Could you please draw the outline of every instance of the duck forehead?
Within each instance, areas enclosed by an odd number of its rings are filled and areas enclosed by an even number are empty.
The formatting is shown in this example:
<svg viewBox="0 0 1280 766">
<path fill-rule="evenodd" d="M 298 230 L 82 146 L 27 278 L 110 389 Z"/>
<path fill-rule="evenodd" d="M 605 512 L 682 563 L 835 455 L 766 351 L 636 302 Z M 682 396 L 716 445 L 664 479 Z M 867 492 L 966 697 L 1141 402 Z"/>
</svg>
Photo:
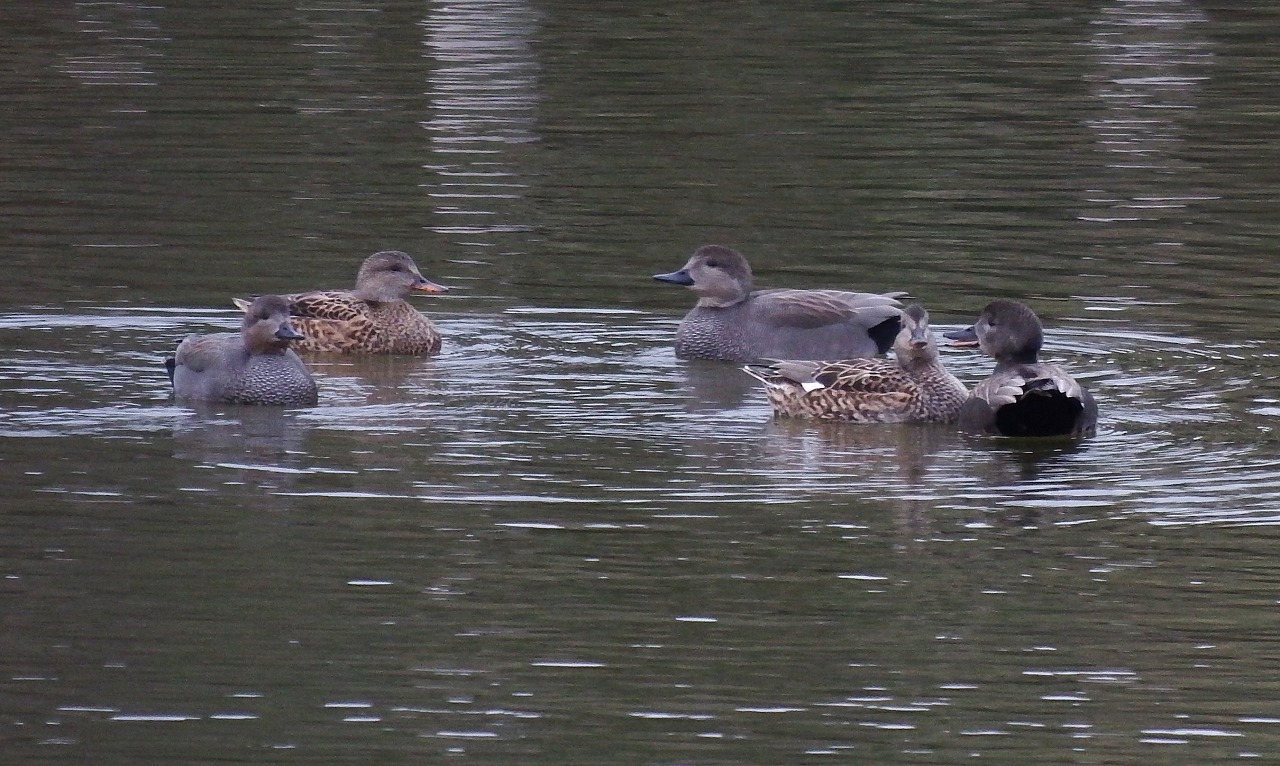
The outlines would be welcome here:
<svg viewBox="0 0 1280 766">
<path fill-rule="evenodd" d="M 278 314 L 288 316 L 288 304 L 282 297 L 275 295 L 265 295 L 256 298 L 249 307 L 248 314 L 257 319 L 265 319 Z"/>
<path fill-rule="evenodd" d="M 416 268 L 411 260 L 406 257 L 389 257 L 380 259 L 372 264 L 372 270 L 384 273 L 403 268 Z"/>
<path fill-rule="evenodd" d="M 718 268 L 734 271 L 743 271 L 749 268 L 745 257 L 733 249 L 717 245 L 700 247 L 690 258 L 687 266 L 702 265 L 710 265 L 713 261 Z"/>
<path fill-rule="evenodd" d="M 417 273 L 416 265 L 410 256 L 400 251 L 383 251 L 370 256 L 361 266 L 360 275 L 367 277 L 375 275 L 381 275 L 392 274 L 399 270 L 407 269 L 412 272 Z"/>
</svg>

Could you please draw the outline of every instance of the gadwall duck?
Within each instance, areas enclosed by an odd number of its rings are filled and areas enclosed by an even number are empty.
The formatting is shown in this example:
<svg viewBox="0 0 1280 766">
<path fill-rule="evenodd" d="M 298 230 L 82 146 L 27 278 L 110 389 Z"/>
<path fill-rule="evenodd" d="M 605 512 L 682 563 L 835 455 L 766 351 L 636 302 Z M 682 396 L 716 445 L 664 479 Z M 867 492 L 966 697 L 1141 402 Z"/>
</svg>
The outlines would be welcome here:
<svg viewBox="0 0 1280 766">
<path fill-rule="evenodd" d="M 968 394 L 967 388 L 941 364 L 937 344 L 929 327 L 927 312 L 920 305 L 912 305 L 902 312 L 902 327 L 893 344 L 895 359 L 874 358 L 826 362 L 788 361 L 748 365 L 743 370 L 764 383 L 767 396 L 777 415 L 835 421 L 873 423 L 951 422 L 955 419 Z"/>
<path fill-rule="evenodd" d="M 288 305 L 283 297 L 267 294 L 249 302 L 236 300 L 245 315 L 240 333 L 220 333 L 188 336 L 178 345 L 175 356 L 164 360 L 177 399 L 183 401 L 291 406 L 309 406 L 318 403 L 317 387 L 308 369 L 288 344 L 303 337 L 290 323 Z"/>
<path fill-rule="evenodd" d="M 447 288 L 424 278 L 410 256 L 401 251 L 380 251 L 366 258 L 359 269 L 354 289 L 315 291 L 284 296 L 297 328 L 305 337 L 294 345 L 297 350 L 307 352 L 324 352 L 420 355 L 437 353 L 441 346 L 441 336 L 433 324 L 404 299 L 411 291 L 444 292 Z"/>
<path fill-rule="evenodd" d="M 1038 361 L 1043 341 L 1043 329 L 1040 320 L 1030 308 L 1016 301 L 1001 299 L 988 304 L 970 329 L 947 335 L 960 342 L 977 342 L 983 352 L 997 361 L 991 376 L 979 383 L 961 409 L 958 420 L 961 429 L 968 432 L 1021 437 L 1062 436 L 1087 436 L 1096 430 L 1097 407 L 1092 395 L 1059 366 Z"/>
<path fill-rule="evenodd" d="M 679 271 L 654 275 L 654 280 L 690 287 L 698 296 L 698 303 L 681 321 L 674 340 L 677 358 L 748 362 L 763 358 L 805 360 L 844 359 L 875 356 L 889 350 L 900 328 L 899 293 L 879 294 L 823 290 L 773 289 L 752 292 L 753 275 L 747 260 L 737 251 L 717 244 L 700 247 Z"/>
</svg>

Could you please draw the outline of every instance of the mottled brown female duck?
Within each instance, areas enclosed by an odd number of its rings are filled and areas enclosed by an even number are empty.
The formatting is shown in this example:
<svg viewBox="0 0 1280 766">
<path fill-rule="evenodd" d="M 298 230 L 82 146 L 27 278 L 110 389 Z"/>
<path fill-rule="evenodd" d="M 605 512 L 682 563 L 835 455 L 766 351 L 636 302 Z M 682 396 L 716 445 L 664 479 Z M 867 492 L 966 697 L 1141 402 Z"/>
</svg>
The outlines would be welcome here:
<svg viewBox="0 0 1280 766">
<path fill-rule="evenodd" d="M 823 420 L 869 423 L 947 422 L 954 421 L 968 393 L 967 388 L 941 365 L 937 344 L 929 328 L 927 312 L 920 305 L 911 305 L 902 314 L 902 328 L 896 337 L 893 348 L 895 359 L 853 359 L 833 362 L 785 361 L 745 366 L 745 371 L 765 383 L 765 391 L 777 415 Z"/>
<path fill-rule="evenodd" d="M 178 401 L 289 406 L 308 406 L 317 404 L 317 387 L 308 369 L 289 345 L 303 337 L 290 325 L 287 302 L 279 295 L 258 296 L 252 303 L 236 299 L 245 314 L 240 333 L 220 333 L 188 336 L 178 345 L 175 356 L 164 360 Z"/>
<path fill-rule="evenodd" d="M 717 244 L 700 247 L 679 271 L 654 275 L 657 281 L 690 287 L 698 296 L 698 303 L 681 321 L 674 340 L 677 358 L 748 362 L 763 358 L 806 360 L 841 359 L 875 356 L 889 350 L 900 328 L 899 293 L 878 294 L 825 290 L 774 289 L 752 292 L 753 276 L 748 262 L 739 252 Z"/>
<path fill-rule="evenodd" d="M 410 256 L 401 251 L 382 251 L 369 256 L 358 270 L 355 289 L 316 291 L 285 296 L 297 328 L 305 337 L 294 346 L 300 351 L 413 355 L 423 355 L 439 352 L 442 337 L 430 320 L 404 300 L 412 291 L 442 292 L 448 289 L 425 278 Z"/>
<path fill-rule="evenodd" d="M 989 303 L 982 311 L 975 325 L 967 331 L 948 336 L 965 342 L 975 337 L 982 351 L 996 360 L 996 367 L 992 375 L 978 384 L 959 412 L 959 426 L 964 431 L 1017 437 L 1086 436 L 1096 432 L 1097 406 L 1091 394 L 1059 366 L 1037 360 L 1043 341 L 1042 323 L 1031 309 L 1016 301 L 1001 299 Z"/>
</svg>

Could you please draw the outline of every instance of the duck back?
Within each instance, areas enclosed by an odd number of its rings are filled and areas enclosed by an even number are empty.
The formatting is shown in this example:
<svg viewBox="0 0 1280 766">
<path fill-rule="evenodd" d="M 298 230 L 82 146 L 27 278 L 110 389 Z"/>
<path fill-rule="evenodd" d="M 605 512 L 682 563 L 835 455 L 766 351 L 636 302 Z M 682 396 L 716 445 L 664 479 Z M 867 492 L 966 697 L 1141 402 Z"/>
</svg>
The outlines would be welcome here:
<svg viewBox="0 0 1280 766">
<path fill-rule="evenodd" d="M 1097 406 L 1091 394 L 1077 384 L 1062 371 L 1049 365 L 1038 365 L 1034 368 L 1026 367 L 982 381 L 960 410 L 959 425 L 963 431 L 1019 437 L 1088 436 L 1096 430 Z M 1062 381 L 1069 381 L 1071 385 L 1064 386 Z"/>
<path fill-rule="evenodd" d="M 291 296 L 292 321 L 304 337 L 292 344 L 297 350 L 311 352 L 376 353 L 399 355 L 433 354 L 441 349 L 441 336 L 431 321 L 405 300 L 366 302 L 346 292 L 328 292 Z"/>
<path fill-rule="evenodd" d="M 892 344 L 901 326 L 897 301 L 888 296 L 815 290 L 772 290 L 753 293 L 741 302 L 725 307 L 697 306 L 688 313 L 677 329 L 675 351 L 678 358 L 746 362 L 762 358 L 781 358 L 795 360 L 847 359 L 872 357 L 884 353 Z"/>
</svg>

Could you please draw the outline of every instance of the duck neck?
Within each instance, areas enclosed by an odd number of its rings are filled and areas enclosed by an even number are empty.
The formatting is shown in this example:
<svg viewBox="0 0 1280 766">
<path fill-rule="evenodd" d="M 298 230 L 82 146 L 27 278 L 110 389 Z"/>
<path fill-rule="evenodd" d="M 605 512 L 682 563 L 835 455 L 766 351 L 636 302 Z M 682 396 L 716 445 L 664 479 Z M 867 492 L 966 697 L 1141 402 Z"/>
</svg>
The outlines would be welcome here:
<svg viewBox="0 0 1280 766">
<path fill-rule="evenodd" d="M 1038 363 L 1038 356 L 1035 351 L 1012 354 L 997 361 L 997 369 L 1002 370 L 1011 369 L 1029 365 L 1034 365 Z"/>
<path fill-rule="evenodd" d="M 368 304 L 375 305 L 383 302 L 387 299 L 374 289 L 355 289 L 352 294 L 358 299 Z"/>
<path fill-rule="evenodd" d="M 696 306 L 700 308 L 706 308 L 721 309 L 728 308 L 741 303 L 749 297 L 747 294 L 736 294 L 734 295 L 702 295 L 697 302 Z"/>
</svg>

